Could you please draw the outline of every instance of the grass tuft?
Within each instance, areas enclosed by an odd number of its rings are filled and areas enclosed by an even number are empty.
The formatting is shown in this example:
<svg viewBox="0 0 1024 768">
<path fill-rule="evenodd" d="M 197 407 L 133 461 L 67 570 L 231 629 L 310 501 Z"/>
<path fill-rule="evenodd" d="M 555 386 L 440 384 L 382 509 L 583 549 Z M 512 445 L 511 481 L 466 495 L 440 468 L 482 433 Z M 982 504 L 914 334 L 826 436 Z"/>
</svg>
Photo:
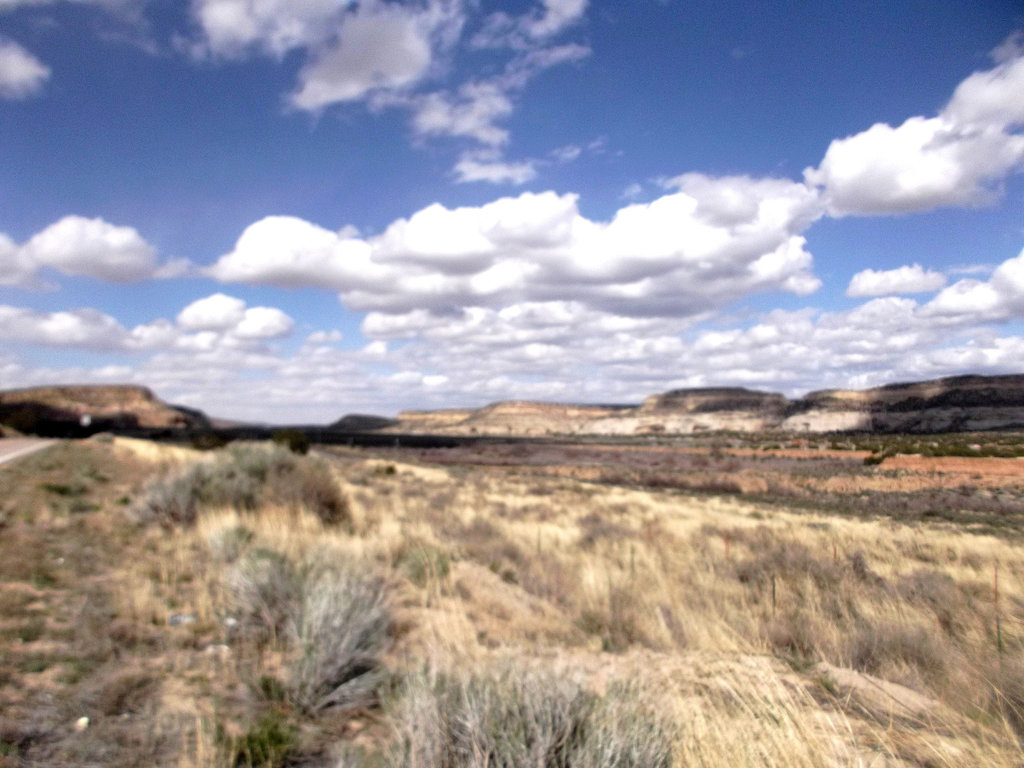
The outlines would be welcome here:
<svg viewBox="0 0 1024 768">
<path fill-rule="evenodd" d="M 923 627 L 894 622 L 887 622 L 864 627 L 852 637 L 849 649 L 851 664 L 855 669 L 876 675 L 881 675 L 905 665 L 916 670 L 925 681 L 941 680 L 946 670 L 949 655 L 932 633 Z"/>
</svg>

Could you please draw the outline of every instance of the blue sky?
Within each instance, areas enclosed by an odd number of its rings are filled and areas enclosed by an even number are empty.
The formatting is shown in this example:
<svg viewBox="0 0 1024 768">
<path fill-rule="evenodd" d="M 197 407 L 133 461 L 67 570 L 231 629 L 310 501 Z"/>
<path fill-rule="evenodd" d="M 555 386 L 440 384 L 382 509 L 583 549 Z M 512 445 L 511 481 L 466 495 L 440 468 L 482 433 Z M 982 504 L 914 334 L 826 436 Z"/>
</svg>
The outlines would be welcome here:
<svg viewBox="0 0 1024 768">
<path fill-rule="evenodd" d="M 504 398 L 626 403 L 674 387 L 738 385 L 797 393 L 955 374 L 1024 372 L 1024 14 L 1016 1 L 827 4 L 658 1 L 314 0 L 0 0 L 0 389 L 52 383 L 131 382 L 149 385 L 163 398 L 222 416 L 272 422 L 333 420 L 346 413 L 479 405 Z"/>
</svg>

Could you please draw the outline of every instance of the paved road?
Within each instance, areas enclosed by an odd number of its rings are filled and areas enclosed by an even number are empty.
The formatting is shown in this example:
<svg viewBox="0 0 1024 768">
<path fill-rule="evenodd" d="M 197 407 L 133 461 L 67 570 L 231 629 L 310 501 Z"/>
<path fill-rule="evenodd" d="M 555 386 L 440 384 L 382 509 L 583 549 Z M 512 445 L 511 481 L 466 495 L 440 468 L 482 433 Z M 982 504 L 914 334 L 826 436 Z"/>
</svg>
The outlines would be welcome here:
<svg viewBox="0 0 1024 768">
<path fill-rule="evenodd" d="M 48 440 L 33 438 L 5 438 L 0 440 L 0 464 L 22 457 L 43 449 L 56 443 L 56 440 Z"/>
</svg>

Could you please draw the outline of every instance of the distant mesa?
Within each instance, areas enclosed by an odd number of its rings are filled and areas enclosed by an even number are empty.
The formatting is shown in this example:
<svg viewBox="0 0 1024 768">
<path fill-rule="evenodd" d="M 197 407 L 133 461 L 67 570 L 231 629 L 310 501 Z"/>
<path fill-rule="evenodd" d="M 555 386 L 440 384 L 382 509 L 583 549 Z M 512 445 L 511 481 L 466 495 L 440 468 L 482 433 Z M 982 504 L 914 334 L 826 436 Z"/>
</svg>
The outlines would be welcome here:
<svg viewBox="0 0 1024 768">
<path fill-rule="evenodd" d="M 868 390 L 826 390 L 810 393 L 792 404 L 781 426 L 785 430 L 814 432 L 848 430 L 859 430 L 882 433 L 893 432 L 930 433 L 1024 428 L 1024 375 L 961 376 L 918 382 L 892 384 Z"/>
<path fill-rule="evenodd" d="M 790 403 L 783 395 L 736 387 L 734 388 L 705 388 L 679 389 L 648 397 L 639 410 L 644 413 L 711 413 L 733 411 L 746 411 L 769 414 L 784 414 Z"/>
<path fill-rule="evenodd" d="M 395 424 L 384 429 L 391 432 L 489 436 L 625 436 L 724 432 L 763 432 L 820 433 L 850 431 L 885 433 L 905 432 L 930 433 L 1003 429 L 1024 429 L 1024 375 L 962 376 L 919 382 L 892 384 L 865 390 L 822 390 L 792 401 L 781 394 L 736 387 L 679 389 L 650 396 L 640 405 L 584 405 L 511 401 L 492 404 L 479 409 L 401 412 Z"/>
<path fill-rule="evenodd" d="M 356 439 L 362 444 L 386 444 L 403 436 L 444 440 L 472 437 L 563 437 L 684 435 L 721 432 L 826 433 L 830 432 L 929 433 L 1024 429 L 1024 375 L 961 376 L 918 382 L 892 384 L 865 390 L 824 389 L 791 401 L 782 394 L 736 387 L 677 389 L 648 397 L 640 404 L 590 404 L 505 401 L 478 408 L 404 411 L 395 419 L 352 413 L 325 427 L 297 427 L 321 442 Z M 273 427 L 212 421 L 199 411 L 163 403 L 145 386 L 42 386 L 0 392 L 0 427 L 24 433 L 58 436 L 82 436 L 102 431 L 189 436 L 213 431 L 228 439 L 266 439 L 273 433 Z"/>
<path fill-rule="evenodd" d="M 82 385 L 27 388 L 0 392 L 0 424 L 19 432 L 48 436 L 82 436 L 104 431 L 126 431 L 135 430 L 198 431 L 210 429 L 209 419 L 200 411 L 164 403 L 146 387 L 130 385 Z"/>
</svg>

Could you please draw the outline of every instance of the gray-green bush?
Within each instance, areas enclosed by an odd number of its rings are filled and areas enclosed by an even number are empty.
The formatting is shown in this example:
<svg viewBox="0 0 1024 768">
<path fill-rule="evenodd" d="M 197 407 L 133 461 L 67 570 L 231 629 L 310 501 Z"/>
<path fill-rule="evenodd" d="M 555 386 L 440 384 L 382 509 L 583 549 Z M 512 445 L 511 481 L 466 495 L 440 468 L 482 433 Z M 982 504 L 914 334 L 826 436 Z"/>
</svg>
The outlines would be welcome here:
<svg viewBox="0 0 1024 768">
<path fill-rule="evenodd" d="M 276 641 L 282 634 L 299 601 L 301 592 L 301 582 L 291 562 L 281 554 L 270 550 L 259 548 L 246 553 L 225 575 L 225 585 L 236 613 L 240 632 L 246 637 L 260 644 Z"/>
<path fill-rule="evenodd" d="M 330 468 L 320 460 L 298 456 L 279 445 L 269 449 L 256 445 L 233 445 L 228 450 L 219 452 L 213 461 L 198 463 L 181 473 L 152 483 L 135 509 L 137 516 L 146 523 L 152 521 L 171 526 L 193 525 L 201 508 L 229 507 L 242 511 L 252 511 L 265 502 L 309 509 L 327 524 L 342 524 L 349 520 L 349 505 L 331 475 Z"/>
<path fill-rule="evenodd" d="M 392 620 L 384 581 L 376 576 L 357 573 L 348 566 L 332 567 L 320 567 L 306 576 L 302 597 L 290 621 L 290 637 L 298 656 L 291 670 L 289 690 L 292 702 L 308 714 L 315 714 L 331 707 L 360 708 L 374 704 L 383 675 L 381 659 L 389 645 Z"/>
<path fill-rule="evenodd" d="M 408 679 L 395 710 L 395 737 L 387 756 L 387 763 L 394 768 L 521 768 L 668 768 L 671 764 L 675 738 L 664 717 L 646 706 L 638 691 L 630 686 L 612 686 L 605 697 L 600 697 L 563 676 L 549 672 L 525 672 L 510 666 L 489 674 L 431 679 L 426 673 Z"/>
</svg>

